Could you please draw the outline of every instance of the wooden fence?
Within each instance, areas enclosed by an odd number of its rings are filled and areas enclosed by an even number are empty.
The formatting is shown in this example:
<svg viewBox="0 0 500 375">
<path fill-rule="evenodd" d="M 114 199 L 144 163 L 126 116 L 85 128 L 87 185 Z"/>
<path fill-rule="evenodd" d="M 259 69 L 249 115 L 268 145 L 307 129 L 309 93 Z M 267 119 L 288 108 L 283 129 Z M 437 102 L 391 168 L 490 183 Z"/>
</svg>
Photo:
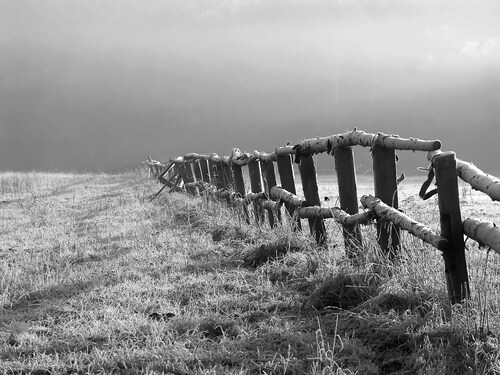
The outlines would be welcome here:
<svg viewBox="0 0 500 375">
<path fill-rule="evenodd" d="M 469 283 L 466 265 L 464 235 L 500 253 L 500 229 L 493 223 L 469 218 L 462 222 L 459 200 L 458 177 L 470 184 L 473 188 L 490 196 L 492 200 L 500 201 L 500 180 L 485 173 L 468 162 L 457 159 L 454 152 L 442 152 L 440 140 L 405 139 L 395 135 L 371 134 L 355 129 L 342 134 L 306 139 L 293 146 L 289 144 L 278 147 L 271 153 L 256 151 L 250 153 L 234 148 L 230 156 L 191 153 L 174 158 L 164 164 L 149 158 L 145 163 L 148 167 L 149 175 L 159 180 L 164 185 L 156 195 L 166 188 L 170 191 L 185 191 L 191 195 L 210 194 L 226 199 L 229 203 L 240 207 L 248 223 L 254 218 L 257 225 L 264 225 L 266 218 L 271 227 L 282 221 L 281 206 L 285 206 L 294 230 L 301 230 L 301 219 L 307 219 L 311 233 L 320 246 L 325 246 L 327 238 L 324 219 L 333 219 L 342 225 L 346 254 L 352 258 L 364 242 L 358 225 L 376 220 L 378 244 L 392 258 L 400 251 L 400 230 L 405 230 L 442 252 L 449 297 L 452 303 L 458 303 L 470 295 Z M 398 180 L 396 168 L 396 150 L 425 151 L 430 162 L 428 179 L 421 189 L 420 196 L 425 199 L 437 193 L 440 213 L 440 234 L 425 225 L 414 220 L 398 210 Z M 326 153 L 334 156 L 338 185 L 340 207 L 322 209 L 318 191 L 316 168 L 313 154 Z M 358 199 L 353 146 L 370 147 L 373 160 L 374 195 L 363 195 L 360 200 L 361 204 L 367 211 L 360 213 Z M 305 199 L 301 199 L 296 195 L 293 162 L 297 163 Z M 250 183 L 250 192 L 245 188 L 242 166 L 247 166 Z M 434 191 L 426 192 L 434 177 L 438 188 Z M 279 173 L 281 186 L 277 186 L 275 170 Z M 251 215 L 248 205 L 252 206 L 253 215 Z"/>
</svg>

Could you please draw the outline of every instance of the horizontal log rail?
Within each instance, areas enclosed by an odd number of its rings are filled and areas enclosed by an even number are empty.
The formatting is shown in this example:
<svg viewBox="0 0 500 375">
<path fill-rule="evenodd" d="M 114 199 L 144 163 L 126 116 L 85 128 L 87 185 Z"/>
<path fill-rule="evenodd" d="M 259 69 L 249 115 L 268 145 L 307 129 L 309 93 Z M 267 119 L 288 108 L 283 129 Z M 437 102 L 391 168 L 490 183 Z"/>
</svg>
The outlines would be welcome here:
<svg viewBox="0 0 500 375">
<path fill-rule="evenodd" d="M 415 138 L 401 138 L 396 135 L 389 135 L 381 133 L 374 134 L 355 129 L 341 134 L 333 135 L 326 137 L 320 137 L 304 140 L 298 143 L 294 148 L 296 153 L 313 154 L 326 152 L 331 154 L 335 148 L 342 148 L 359 145 L 359 146 L 370 147 L 378 146 L 390 149 L 421 151 L 431 151 L 440 149 L 442 143 L 438 140 L 422 140 Z"/>
<path fill-rule="evenodd" d="M 426 226 L 414 220 L 405 214 L 385 204 L 379 199 L 369 195 L 365 195 L 361 197 L 361 202 L 364 207 L 373 211 L 377 216 L 388 220 L 429 244 L 442 251 L 446 249 L 448 245 L 448 240 L 436 233 Z"/>
<path fill-rule="evenodd" d="M 472 239 L 476 241 L 481 245 L 487 246 L 492 249 L 496 252 L 500 254 L 500 229 L 495 223 L 468 218 L 463 223 L 463 230 L 465 235 Z"/>
<path fill-rule="evenodd" d="M 464 181 L 470 184 L 473 189 L 480 191 L 488 195 L 493 200 L 500 201 L 500 179 L 486 173 L 471 163 L 457 158 L 456 163 L 457 175 Z M 428 158 L 431 162 L 435 156 L 442 154 L 442 151 L 438 150 L 436 151 L 428 152 Z"/>
<path fill-rule="evenodd" d="M 352 225 L 363 224 L 368 224 L 373 220 L 373 215 L 371 212 L 367 212 L 351 215 L 348 214 L 340 208 L 336 207 L 328 208 L 322 208 L 318 206 L 311 206 L 307 207 L 302 207 L 297 210 L 297 214 L 298 214 L 300 218 L 321 218 L 326 219 L 330 218 L 334 219 L 338 222 L 346 226 Z"/>
<path fill-rule="evenodd" d="M 278 200 L 284 202 L 286 202 L 297 208 L 301 207 L 306 203 L 294 194 L 288 191 L 287 190 L 277 186 L 276 186 L 272 188 L 271 187 L 270 194 L 271 199 Z"/>
</svg>

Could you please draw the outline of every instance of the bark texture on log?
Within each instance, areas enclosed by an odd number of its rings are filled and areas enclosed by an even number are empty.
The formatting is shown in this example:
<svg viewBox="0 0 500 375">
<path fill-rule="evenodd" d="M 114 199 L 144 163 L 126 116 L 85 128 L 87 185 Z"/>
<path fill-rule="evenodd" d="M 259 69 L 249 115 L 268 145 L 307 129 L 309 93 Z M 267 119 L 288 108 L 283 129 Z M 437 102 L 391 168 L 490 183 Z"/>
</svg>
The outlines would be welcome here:
<svg viewBox="0 0 500 375">
<path fill-rule="evenodd" d="M 354 129 L 354 130 L 340 134 L 303 140 L 294 147 L 296 153 L 311 154 L 326 152 L 331 154 L 335 148 L 342 147 L 346 147 L 358 145 L 368 147 L 379 146 L 392 149 L 428 151 L 437 150 L 442 146 L 440 140 L 422 140 L 414 138 L 401 138 L 396 135 L 389 135 L 381 133 L 374 134 Z"/>
<path fill-rule="evenodd" d="M 464 234 L 481 244 L 487 246 L 492 249 L 496 252 L 500 254 L 500 229 L 495 223 L 484 221 L 469 218 L 463 221 L 463 228 Z"/>
<path fill-rule="evenodd" d="M 332 218 L 343 225 L 350 226 L 358 224 L 368 224 L 373 218 L 373 214 L 370 212 L 366 212 L 358 214 L 350 215 L 340 208 L 336 207 L 328 208 L 322 208 L 318 206 L 311 206 L 307 207 L 302 207 L 297 210 L 297 214 L 298 214 L 300 218 L 324 218 L 322 219 Z"/>
<path fill-rule="evenodd" d="M 478 190 L 488 195 L 493 200 L 500 201 L 500 179 L 486 173 L 471 163 L 456 158 L 457 172 L 458 177 L 470 184 L 473 189 Z M 443 153 L 439 150 L 437 151 L 429 152 L 428 159 L 432 161 L 435 156 Z"/>
<path fill-rule="evenodd" d="M 363 206 L 373 211 L 377 216 L 382 217 L 388 220 L 417 237 L 421 239 L 425 242 L 442 251 L 446 249 L 448 245 L 448 241 L 443 237 L 436 233 L 426 226 L 414 220 L 405 214 L 385 204 L 379 199 L 369 195 L 365 195 L 360 199 Z"/>
<path fill-rule="evenodd" d="M 278 200 L 289 203 L 293 206 L 297 207 L 301 207 L 305 202 L 289 191 L 278 186 L 275 186 L 271 188 L 270 193 L 271 199 Z"/>
</svg>

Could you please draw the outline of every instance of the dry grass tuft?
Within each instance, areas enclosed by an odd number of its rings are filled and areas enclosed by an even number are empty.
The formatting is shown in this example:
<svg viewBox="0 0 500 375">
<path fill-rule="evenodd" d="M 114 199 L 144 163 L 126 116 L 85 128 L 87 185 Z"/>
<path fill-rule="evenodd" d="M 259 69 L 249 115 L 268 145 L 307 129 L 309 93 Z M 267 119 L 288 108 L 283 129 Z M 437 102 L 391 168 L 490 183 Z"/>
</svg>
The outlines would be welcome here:
<svg viewBox="0 0 500 375">
<path fill-rule="evenodd" d="M 327 279 L 320 285 L 318 289 L 313 292 L 310 298 L 310 305 L 319 310 L 327 308 L 331 308 L 350 309 L 358 306 L 368 300 L 376 293 L 378 286 L 375 278 L 368 278 L 363 274 L 347 274 L 341 273 Z"/>
</svg>

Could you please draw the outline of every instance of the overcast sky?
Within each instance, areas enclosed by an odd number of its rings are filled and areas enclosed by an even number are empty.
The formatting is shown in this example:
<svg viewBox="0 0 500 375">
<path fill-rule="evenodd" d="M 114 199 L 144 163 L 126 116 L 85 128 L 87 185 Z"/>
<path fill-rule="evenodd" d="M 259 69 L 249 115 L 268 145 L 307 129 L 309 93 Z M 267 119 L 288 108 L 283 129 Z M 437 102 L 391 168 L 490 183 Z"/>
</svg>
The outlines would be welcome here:
<svg viewBox="0 0 500 375">
<path fill-rule="evenodd" d="M 149 155 L 161 161 L 190 152 L 215 152 L 227 156 L 235 146 L 247 151 L 257 149 L 269 152 L 289 139 L 293 143 L 305 138 L 335 134 L 356 127 L 363 130 L 442 140 L 444 149 L 457 151 L 458 156 L 492 172 L 500 169 L 500 39 L 500 1 L 320 0 L 0 0 L 0 170 L 54 170 L 108 171 L 136 166 Z M 407 155 L 425 160 L 425 154 Z"/>
</svg>

